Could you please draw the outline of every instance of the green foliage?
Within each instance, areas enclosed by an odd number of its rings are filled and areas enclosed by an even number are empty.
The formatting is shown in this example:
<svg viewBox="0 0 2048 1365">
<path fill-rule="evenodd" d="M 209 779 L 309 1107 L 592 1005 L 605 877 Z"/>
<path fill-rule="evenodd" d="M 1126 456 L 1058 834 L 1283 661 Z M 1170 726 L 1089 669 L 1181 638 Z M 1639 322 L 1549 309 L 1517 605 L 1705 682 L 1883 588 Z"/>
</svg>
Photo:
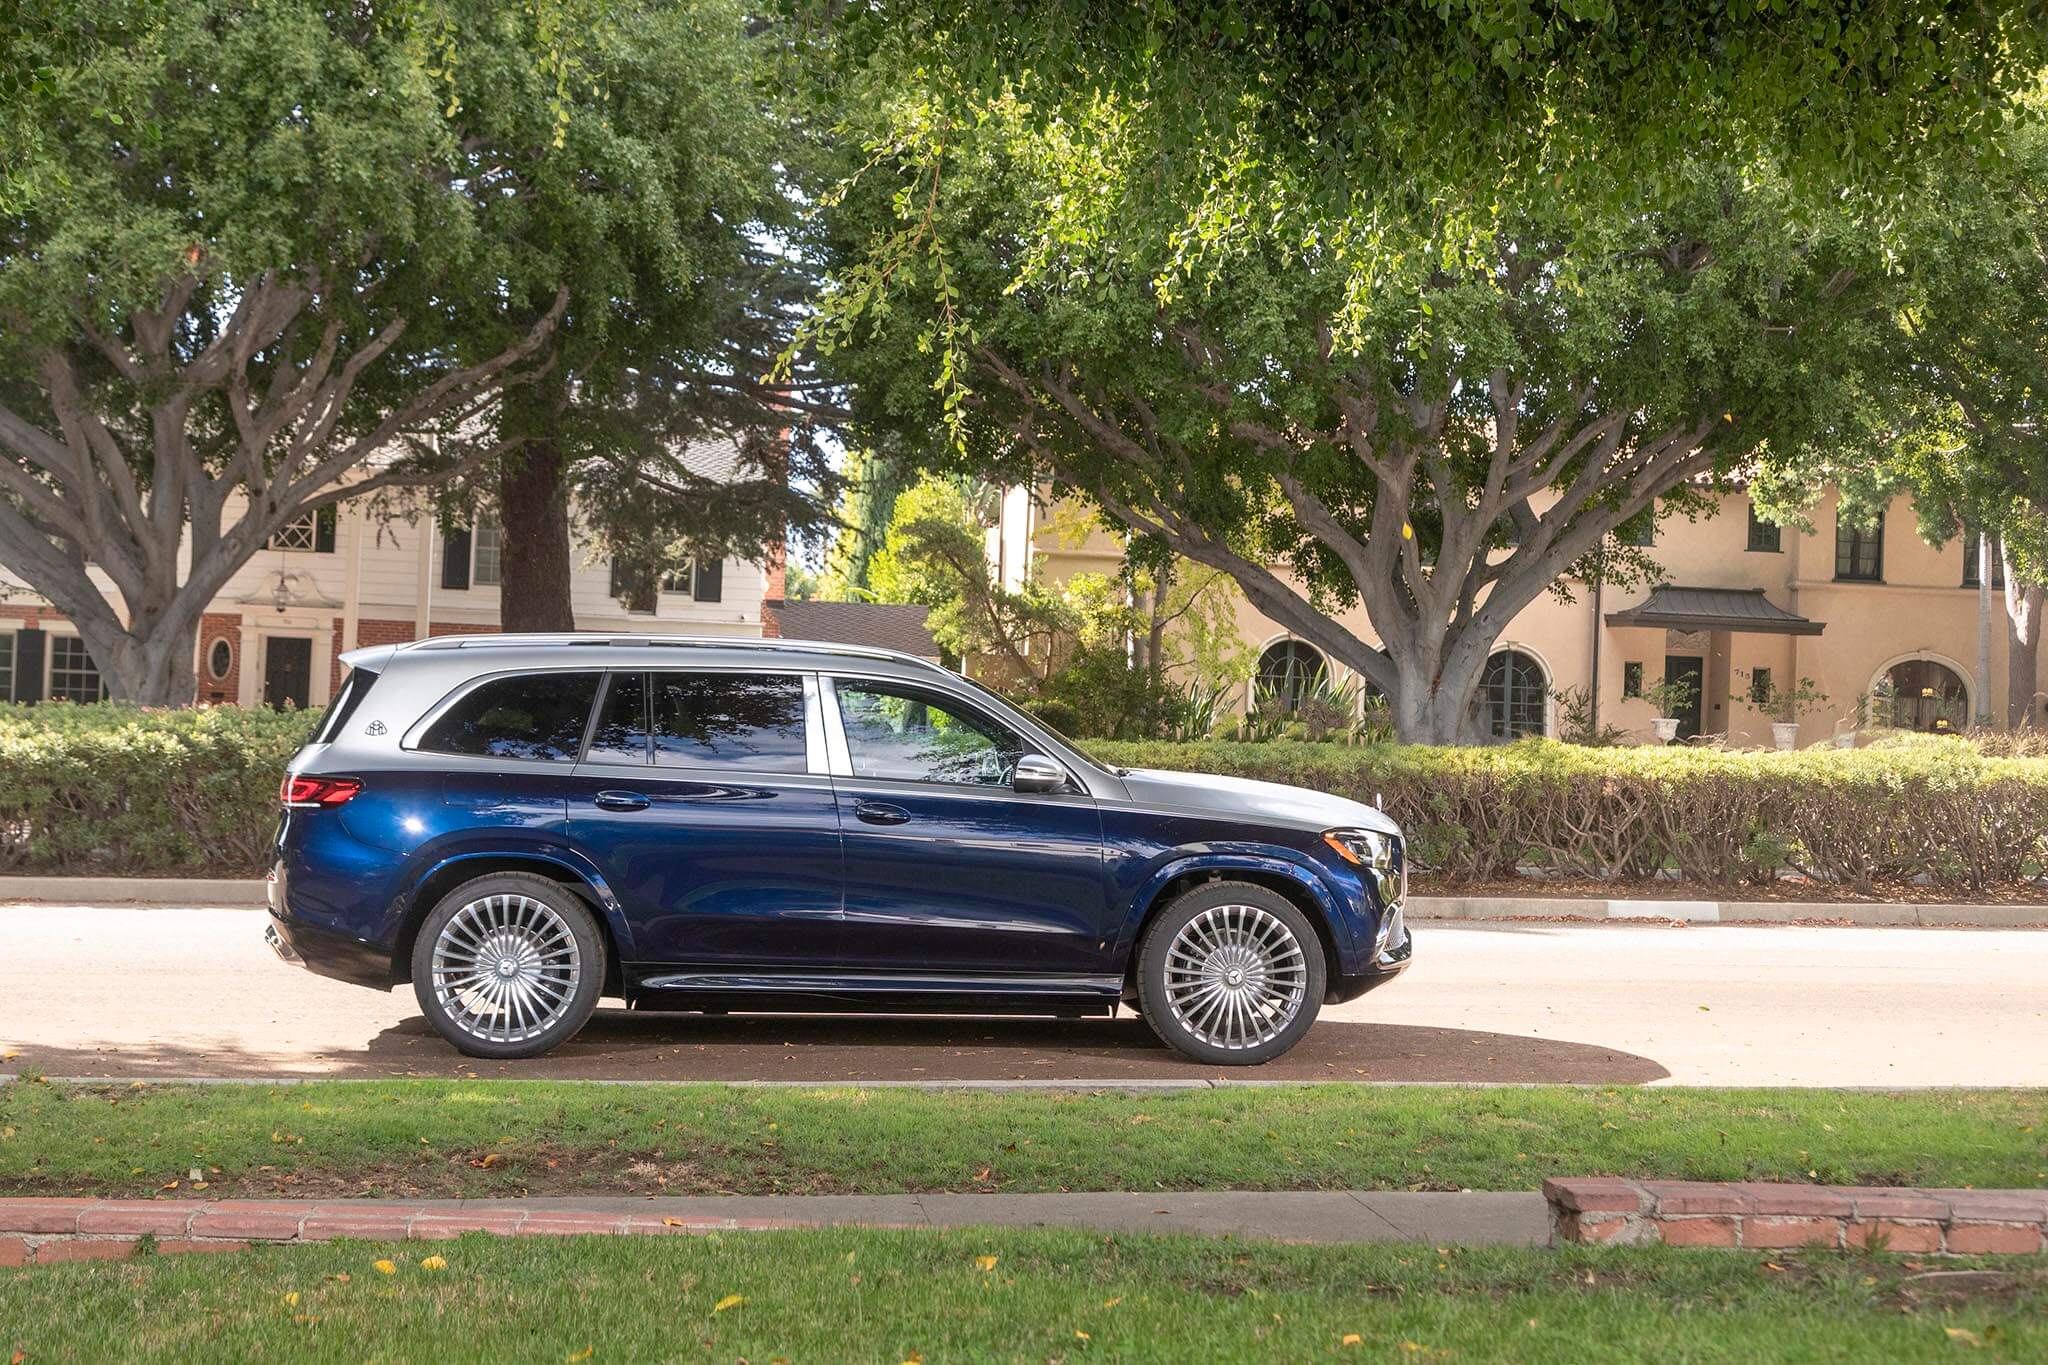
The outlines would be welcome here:
<svg viewBox="0 0 2048 1365">
<path fill-rule="evenodd" d="M 823 202 L 837 264 L 812 335 L 857 390 L 857 424 L 976 470 L 1049 468 L 1133 533 L 1235 578 L 1261 611 L 1386 692 L 1407 737 L 1445 743 L 1470 731 L 1470 698 L 1505 622 L 1565 579 L 1644 579 L 1655 561 L 1610 541 L 1617 528 L 1698 508 L 1706 479 L 1864 441 L 1877 416 L 1866 396 L 1897 363 L 1889 317 L 1903 289 L 1884 252 L 1894 209 L 1879 192 L 1931 151 L 1983 145 L 2043 41 L 2014 6 L 1956 18 L 1937 6 L 1876 14 L 1794 2 L 1771 11 L 1804 41 L 1756 43 L 1746 7 L 1470 5 L 1385 9 L 1324 21 L 1311 6 L 1131 10 L 1086 24 L 1086 46 L 1060 36 L 1074 7 L 859 6 L 839 45 L 847 123 L 872 156 Z M 1335 618 L 1360 602 L 1380 643 L 1367 643 Z M 1966 91 L 1932 75 L 1953 59 L 1974 73 Z"/>
<path fill-rule="evenodd" d="M 2048 760 L 1990 757 L 1967 743 L 1933 739 L 1887 747 L 1757 753 L 1649 746 L 1599 749 L 1539 740 L 1494 747 L 1278 743 L 1185 745 L 1090 743 L 1089 751 L 1106 762 L 1249 777 L 1322 790 L 1383 806 L 1411 835 L 1425 885 L 1446 889 L 1513 878 L 1525 863 L 1577 878 L 1643 880 L 1671 872 L 1692 883 L 1724 886 L 1763 880 L 1787 866 L 1818 882 L 1862 893 L 1923 878 L 1944 891 L 2012 890 L 2036 884 L 2048 871 Z"/>
<path fill-rule="evenodd" d="M 113 703 L 82 705 L 53 702 L 34 706 L 0 705 L 0 871 L 73 873 L 256 876 L 270 863 L 269 839 L 277 817 L 277 790 L 288 760 L 312 732 L 313 714 L 230 707 L 175 710 L 142 709 Z"/>
</svg>

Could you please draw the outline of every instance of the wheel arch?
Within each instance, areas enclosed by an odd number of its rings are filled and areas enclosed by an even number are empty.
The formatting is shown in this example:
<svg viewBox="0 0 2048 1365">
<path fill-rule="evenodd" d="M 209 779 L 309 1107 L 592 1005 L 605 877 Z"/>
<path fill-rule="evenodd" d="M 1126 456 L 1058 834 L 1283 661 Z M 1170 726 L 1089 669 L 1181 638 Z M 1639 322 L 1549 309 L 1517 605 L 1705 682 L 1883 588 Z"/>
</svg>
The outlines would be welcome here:
<svg viewBox="0 0 2048 1365">
<path fill-rule="evenodd" d="M 618 903 L 601 877 L 570 858 L 547 851 L 529 849 L 505 850 L 473 850 L 445 857 L 426 870 L 412 887 L 394 944 L 391 967 L 393 984 L 411 981 L 410 962 L 419 931 L 428 913 L 451 891 L 466 882 L 497 873 L 526 873 L 554 882 L 587 904 L 605 941 L 607 964 L 603 995 L 623 995 L 622 948 L 631 943 Z"/>
<path fill-rule="evenodd" d="M 1317 935 L 1325 957 L 1327 979 L 1333 983 L 1341 973 L 1348 943 L 1340 942 L 1338 920 L 1329 891 L 1312 871 L 1284 857 L 1247 853 L 1192 854 L 1169 862 L 1155 871 L 1133 898 L 1121 943 L 1125 998 L 1135 998 L 1138 948 L 1152 921 L 1179 897 L 1200 886 L 1217 881 L 1244 881 L 1279 894 L 1301 911 Z"/>
</svg>

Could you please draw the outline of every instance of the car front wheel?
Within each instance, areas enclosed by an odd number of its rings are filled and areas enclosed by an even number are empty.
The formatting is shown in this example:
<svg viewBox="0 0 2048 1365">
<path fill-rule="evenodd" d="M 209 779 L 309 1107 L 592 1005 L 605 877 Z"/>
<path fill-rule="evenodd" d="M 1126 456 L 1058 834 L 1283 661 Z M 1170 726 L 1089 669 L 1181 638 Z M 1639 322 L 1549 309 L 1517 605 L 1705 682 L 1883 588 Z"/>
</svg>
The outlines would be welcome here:
<svg viewBox="0 0 2048 1365">
<path fill-rule="evenodd" d="M 1285 898 L 1259 885 L 1221 880 L 1198 887 L 1175 900 L 1150 925 L 1141 946 L 1137 973 L 1140 1010 L 1161 1040 L 1200 1062 L 1221 1065 L 1253 1065 L 1271 1060 L 1292 1048 L 1314 1023 L 1326 990 L 1326 966 L 1320 940 L 1303 914 Z"/>
<path fill-rule="evenodd" d="M 417 998 L 431 1024 L 459 1050 L 470 1056 L 505 1059 L 539 1056 L 578 1033 L 595 1009 L 605 975 L 605 941 L 591 912 L 581 899 L 549 879 L 525 874 L 504 873 L 485 876 L 458 887 L 438 903 L 423 922 L 412 953 L 411 972 Z"/>
</svg>

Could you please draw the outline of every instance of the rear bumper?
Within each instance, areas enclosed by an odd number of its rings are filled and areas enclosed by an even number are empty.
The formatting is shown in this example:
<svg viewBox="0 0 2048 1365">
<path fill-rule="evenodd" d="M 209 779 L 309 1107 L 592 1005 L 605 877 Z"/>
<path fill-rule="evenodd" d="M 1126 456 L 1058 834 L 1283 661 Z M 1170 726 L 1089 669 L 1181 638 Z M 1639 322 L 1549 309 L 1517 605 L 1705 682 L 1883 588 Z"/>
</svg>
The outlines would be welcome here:
<svg viewBox="0 0 2048 1365">
<path fill-rule="evenodd" d="M 387 991 L 394 984 L 390 949 L 287 920 L 272 909 L 264 933 L 265 941 L 284 962 L 302 967 L 318 975 Z"/>
</svg>

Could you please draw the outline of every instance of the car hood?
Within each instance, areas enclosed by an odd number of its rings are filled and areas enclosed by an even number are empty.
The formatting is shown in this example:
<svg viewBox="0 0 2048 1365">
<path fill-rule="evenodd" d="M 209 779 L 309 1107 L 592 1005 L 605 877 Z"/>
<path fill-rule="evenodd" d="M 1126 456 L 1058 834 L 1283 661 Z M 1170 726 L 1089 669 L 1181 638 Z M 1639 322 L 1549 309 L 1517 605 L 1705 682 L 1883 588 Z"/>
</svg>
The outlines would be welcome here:
<svg viewBox="0 0 2048 1365">
<path fill-rule="evenodd" d="M 1328 793 L 1275 783 L 1220 775 L 1144 769 L 1125 770 L 1122 779 L 1133 802 L 1175 811 L 1193 811 L 1275 822 L 1315 830 L 1343 827 L 1372 829 L 1398 836 L 1399 827 L 1374 807 Z"/>
</svg>

